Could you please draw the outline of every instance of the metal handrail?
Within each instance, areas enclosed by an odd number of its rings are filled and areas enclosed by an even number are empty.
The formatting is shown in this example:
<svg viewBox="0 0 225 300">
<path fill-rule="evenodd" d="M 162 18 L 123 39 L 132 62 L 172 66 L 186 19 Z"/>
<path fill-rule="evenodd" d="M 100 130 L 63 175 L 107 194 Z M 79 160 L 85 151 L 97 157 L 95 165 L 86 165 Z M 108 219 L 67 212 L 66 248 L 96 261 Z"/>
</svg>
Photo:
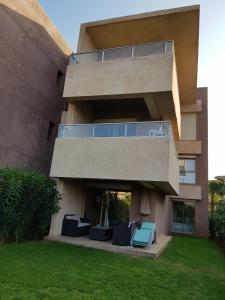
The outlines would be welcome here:
<svg viewBox="0 0 225 300">
<path fill-rule="evenodd" d="M 101 58 L 99 61 L 103 62 L 104 60 L 104 56 L 105 52 L 112 50 L 125 49 L 130 48 L 131 50 L 131 54 L 130 58 L 133 59 L 134 57 L 134 51 L 136 47 L 143 46 L 156 45 L 156 44 L 160 45 L 164 45 L 164 53 L 167 53 L 167 45 L 171 43 L 172 47 L 174 42 L 171 40 L 167 40 L 169 41 L 163 41 L 148 43 L 139 44 L 133 45 L 123 46 L 111 48 L 106 48 L 92 51 L 73 53 L 70 56 L 71 59 L 77 63 L 76 56 L 80 56 L 88 54 L 99 53 L 101 53 Z"/>
<path fill-rule="evenodd" d="M 144 43 L 132 45 L 128 45 L 116 47 L 107 48 L 99 49 L 91 51 L 81 52 L 73 53 L 70 55 L 82 54 L 86 54 L 90 53 L 99 52 L 107 50 L 119 49 L 124 48 L 130 48 L 140 46 L 156 44 L 170 43 L 172 44 L 175 42 L 172 40 L 165 40 L 167 41 L 162 41 L 154 42 Z"/>
</svg>

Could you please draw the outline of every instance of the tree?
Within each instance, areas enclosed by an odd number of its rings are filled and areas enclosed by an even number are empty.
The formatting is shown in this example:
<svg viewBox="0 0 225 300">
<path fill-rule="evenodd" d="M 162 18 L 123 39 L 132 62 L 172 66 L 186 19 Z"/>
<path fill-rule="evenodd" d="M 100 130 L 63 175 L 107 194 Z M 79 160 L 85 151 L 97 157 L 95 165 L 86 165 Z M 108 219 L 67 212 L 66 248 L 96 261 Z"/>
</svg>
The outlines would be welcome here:
<svg viewBox="0 0 225 300">
<path fill-rule="evenodd" d="M 224 199 L 225 193 L 225 182 L 223 180 L 215 179 L 217 180 L 213 180 L 209 181 L 208 186 L 209 193 L 211 196 L 211 212 L 214 212 L 215 208 L 215 203 L 216 205 L 219 201 Z"/>
</svg>

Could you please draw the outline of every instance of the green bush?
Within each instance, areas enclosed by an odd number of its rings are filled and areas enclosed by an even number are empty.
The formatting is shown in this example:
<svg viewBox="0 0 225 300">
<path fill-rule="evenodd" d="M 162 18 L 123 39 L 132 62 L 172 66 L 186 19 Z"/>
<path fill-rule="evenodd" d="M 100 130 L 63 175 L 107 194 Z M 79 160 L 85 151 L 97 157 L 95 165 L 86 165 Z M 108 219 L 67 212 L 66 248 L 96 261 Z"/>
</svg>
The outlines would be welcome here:
<svg viewBox="0 0 225 300">
<path fill-rule="evenodd" d="M 225 201 L 223 200 L 216 205 L 216 208 L 214 212 L 212 213 L 211 213 L 209 221 L 210 227 L 210 232 L 211 236 L 219 240 L 224 243 L 225 243 Z"/>
<path fill-rule="evenodd" d="M 58 204 L 60 197 L 56 187 L 56 182 L 40 172 L 27 169 L 11 168 L 0 169 L 0 240 L 1 244 L 7 241 L 16 241 L 42 239 L 48 232 L 52 214 L 57 212 L 59 208 Z"/>
</svg>

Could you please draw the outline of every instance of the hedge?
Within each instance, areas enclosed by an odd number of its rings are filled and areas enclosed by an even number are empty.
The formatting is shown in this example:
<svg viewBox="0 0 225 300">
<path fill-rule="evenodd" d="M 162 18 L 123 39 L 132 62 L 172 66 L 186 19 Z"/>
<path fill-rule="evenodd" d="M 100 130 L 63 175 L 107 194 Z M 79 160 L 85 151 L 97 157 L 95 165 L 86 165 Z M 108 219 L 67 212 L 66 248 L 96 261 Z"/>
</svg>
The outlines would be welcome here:
<svg viewBox="0 0 225 300">
<path fill-rule="evenodd" d="M 216 206 L 216 207 L 215 211 L 211 213 L 209 221 L 210 221 L 210 231 L 211 237 L 212 237 L 218 240 L 225 246 L 225 200 L 221 200 Z"/>
<path fill-rule="evenodd" d="M 56 182 L 40 172 L 28 169 L 12 168 L 4 168 L 0 170 L 0 240 L 1 244 L 7 241 L 17 241 L 42 239 L 48 232 L 51 219 L 51 215 L 57 212 L 59 208 L 58 203 L 60 199 L 60 195 L 57 190 L 56 186 Z"/>
</svg>

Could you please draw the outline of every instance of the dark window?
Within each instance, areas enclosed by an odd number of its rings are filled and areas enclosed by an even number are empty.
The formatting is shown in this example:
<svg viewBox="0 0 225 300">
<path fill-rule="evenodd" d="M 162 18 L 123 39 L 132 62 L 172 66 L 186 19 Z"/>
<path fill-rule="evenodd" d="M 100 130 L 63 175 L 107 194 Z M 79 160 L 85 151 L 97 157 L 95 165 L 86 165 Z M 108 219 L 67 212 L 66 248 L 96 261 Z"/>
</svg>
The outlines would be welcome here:
<svg viewBox="0 0 225 300">
<path fill-rule="evenodd" d="M 56 125 L 52 122 L 49 122 L 49 124 L 47 136 L 47 140 L 51 140 L 54 134 L 55 126 Z"/>
<path fill-rule="evenodd" d="M 69 104 L 68 101 L 65 101 L 64 106 L 64 111 L 68 111 Z"/>
<path fill-rule="evenodd" d="M 63 74 L 59 69 L 57 73 L 56 84 L 59 88 L 60 87 L 62 78 L 63 76 Z"/>
</svg>

